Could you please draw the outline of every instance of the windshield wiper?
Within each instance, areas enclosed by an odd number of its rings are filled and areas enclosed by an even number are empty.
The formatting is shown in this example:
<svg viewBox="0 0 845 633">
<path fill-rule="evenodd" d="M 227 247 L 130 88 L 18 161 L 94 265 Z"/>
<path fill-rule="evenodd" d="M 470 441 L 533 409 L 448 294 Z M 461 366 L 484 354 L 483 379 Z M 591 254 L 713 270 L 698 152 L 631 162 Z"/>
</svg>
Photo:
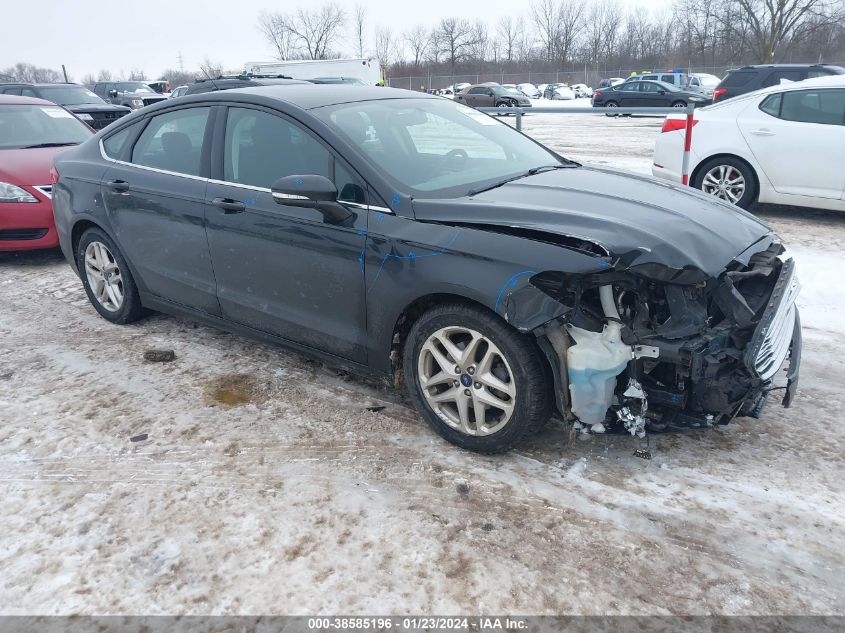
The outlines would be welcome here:
<svg viewBox="0 0 845 633">
<path fill-rule="evenodd" d="M 470 196 L 497 188 L 513 181 L 548 171 L 565 168 L 579 165 L 576 163 L 570 164 L 560 164 L 539 166 L 532 168 L 527 171 L 480 188 L 469 191 L 467 195 Z"/>
<path fill-rule="evenodd" d="M 79 144 L 76 142 L 51 142 L 49 143 L 43 143 L 24 146 L 20 149 L 40 148 L 55 147 L 69 146 Z"/>
</svg>

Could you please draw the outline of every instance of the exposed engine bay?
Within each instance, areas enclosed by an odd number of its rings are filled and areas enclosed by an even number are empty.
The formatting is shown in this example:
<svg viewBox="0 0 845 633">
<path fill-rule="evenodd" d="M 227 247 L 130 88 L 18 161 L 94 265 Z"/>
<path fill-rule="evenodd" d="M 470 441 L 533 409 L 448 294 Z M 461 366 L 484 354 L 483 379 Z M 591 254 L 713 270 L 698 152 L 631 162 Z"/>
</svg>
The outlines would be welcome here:
<svg viewBox="0 0 845 633">
<path fill-rule="evenodd" d="M 708 277 L 695 270 L 675 271 L 633 267 L 583 275 L 548 272 L 533 276 L 531 284 L 572 309 L 541 329 L 546 355 L 557 362 L 558 407 L 563 416 L 579 427 L 593 432 L 620 431 L 644 437 L 646 430 L 665 430 L 714 426 L 742 416 L 758 417 L 770 391 L 784 389 L 783 405 L 788 407 L 795 392 L 800 361 L 800 326 L 795 301 L 800 288 L 791 259 L 782 260 L 783 248 L 779 241 L 771 241 L 765 249 L 737 258 L 717 277 Z M 774 378 L 789 359 L 785 386 L 775 386 Z"/>
</svg>

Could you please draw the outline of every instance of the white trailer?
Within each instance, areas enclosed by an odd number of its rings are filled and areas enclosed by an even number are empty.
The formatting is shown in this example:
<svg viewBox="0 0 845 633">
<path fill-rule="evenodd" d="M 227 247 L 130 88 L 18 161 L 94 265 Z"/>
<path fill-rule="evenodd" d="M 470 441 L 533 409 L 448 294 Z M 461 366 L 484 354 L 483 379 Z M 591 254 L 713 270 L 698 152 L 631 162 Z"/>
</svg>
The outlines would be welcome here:
<svg viewBox="0 0 845 633">
<path fill-rule="evenodd" d="M 368 85 L 375 85 L 382 79 L 380 65 L 376 59 L 363 59 L 304 60 L 288 61 L 262 62 L 246 62 L 244 69 L 247 74 L 260 75 L 282 75 L 296 79 L 306 80 L 324 78 L 351 78 L 358 79 Z"/>
</svg>

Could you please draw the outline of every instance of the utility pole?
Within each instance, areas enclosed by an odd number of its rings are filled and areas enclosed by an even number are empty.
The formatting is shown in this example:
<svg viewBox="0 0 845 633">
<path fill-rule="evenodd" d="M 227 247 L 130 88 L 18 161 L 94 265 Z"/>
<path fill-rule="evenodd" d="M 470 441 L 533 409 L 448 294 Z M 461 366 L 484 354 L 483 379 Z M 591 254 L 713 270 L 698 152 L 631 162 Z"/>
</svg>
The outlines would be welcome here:
<svg viewBox="0 0 845 633">
<path fill-rule="evenodd" d="M 63 63 L 62 66 L 62 70 L 64 77 L 65 83 L 69 83 L 65 65 Z"/>
<path fill-rule="evenodd" d="M 184 68 L 183 57 L 181 51 L 179 51 L 178 56 L 178 65 L 180 72 L 184 72 Z"/>
</svg>

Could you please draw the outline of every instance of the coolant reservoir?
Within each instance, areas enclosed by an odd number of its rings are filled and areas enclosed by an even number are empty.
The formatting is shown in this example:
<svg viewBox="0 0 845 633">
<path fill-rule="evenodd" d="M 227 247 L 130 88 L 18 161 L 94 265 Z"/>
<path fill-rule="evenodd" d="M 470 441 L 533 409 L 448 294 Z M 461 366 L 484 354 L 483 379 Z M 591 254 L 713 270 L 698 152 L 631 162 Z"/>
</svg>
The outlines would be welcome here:
<svg viewBox="0 0 845 633">
<path fill-rule="evenodd" d="M 607 411 L 611 405 L 616 382 L 616 376 L 622 372 L 631 358 L 632 348 L 624 344 L 621 338 L 622 324 L 611 320 L 600 333 L 581 329 L 568 324 L 567 330 L 575 343 L 567 351 L 567 364 L 572 411 L 582 423 L 592 426 L 602 425 Z M 604 430 L 597 427 L 595 431 Z"/>
</svg>

